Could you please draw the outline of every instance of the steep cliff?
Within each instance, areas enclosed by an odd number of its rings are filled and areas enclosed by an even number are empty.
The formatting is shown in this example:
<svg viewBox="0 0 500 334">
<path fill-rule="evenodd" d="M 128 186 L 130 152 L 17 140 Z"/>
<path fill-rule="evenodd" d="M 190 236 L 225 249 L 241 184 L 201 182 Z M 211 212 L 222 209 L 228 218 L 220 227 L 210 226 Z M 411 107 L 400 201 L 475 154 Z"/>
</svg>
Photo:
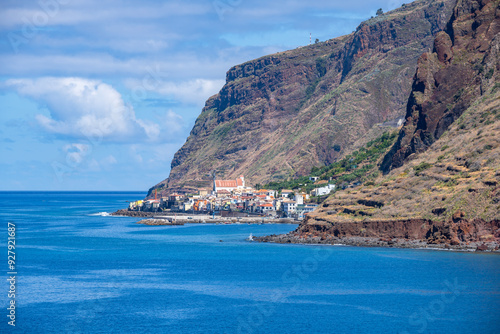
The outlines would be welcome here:
<svg viewBox="0 0 500 334">
<path fill-rule="evenodd" d="M 233 178 L 243 173 L 253 184 L 279 180 L 309 172 L 311 167 L 330 164 L 350 149 L 374 124 L 395 120 L 404 116 L 407 99 L 412 88 L 411 81 L 419 56 L 433 45 L 434 34 L 446 28 L 456 0 L 420 0 L 362 23 L 352 34 L 327 41 L 268 56 L 233 67 L 227 72 L 226 83 L 219 93 L 208 100 L 183 147 L 175 154 L 169 178 L 152 188 L 165 191 L 181 187 L 210 185 L 210 173 L 216 170 L 218 177 Z"/>
<path fill-rule="evenodd" d="M 406 122 L 392 151 L 385 158 L 387 174 L 370 183 L 356 188 L 338 192 L 326 200 L 317 211 L 311 213 L 294 234 L 301 236 L 344 236 L 421 239 L 428 243 L 444 243 L 491 242 L 498 246 L 500 242 L 500 0 L 469 1 L 463 0 L 458 2 L 446 31 L 438 33 L 434 42 L 434 51 L 423 55 L 419 61 L 408 102 Z"/>
<path fill-rule="evenodd" d="M 500 30 L 498 1 L 483 0 L 479 1 L 463 0 L 458 2 L 446 30 L 438 33 L 434 41 L 434 48 L 432 53 L 424 53 L 418 61 L 418 68 L 415 74 L 410 98 L 407 105 L 406 121 L 396 144 L 391 152 L 386 156 L 383 167 L 386 172 L 392 168 L 399 167 L 415 153 L 423 152 L 443 134 L 454 121 L 458 119 L 477 97 L 484 93 L 485 88 L 499 63 L 491 53 L 497 51 L 491 49 L 491 43 L 494 37 Z"/>
</svg>

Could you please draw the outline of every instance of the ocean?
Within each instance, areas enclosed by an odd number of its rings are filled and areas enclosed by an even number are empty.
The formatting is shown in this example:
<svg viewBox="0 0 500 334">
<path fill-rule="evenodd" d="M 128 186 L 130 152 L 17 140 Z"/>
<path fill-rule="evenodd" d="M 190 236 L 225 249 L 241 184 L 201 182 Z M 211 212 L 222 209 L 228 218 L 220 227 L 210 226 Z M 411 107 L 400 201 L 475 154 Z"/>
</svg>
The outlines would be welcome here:
<svg viewBox="0 0 500 334">
<path fill-rule="evenodd" d="M 381 248 L 269 244 L 246 241 L 246 237 L 290 232 L 298 225 L 227 225 L 189 224 L 182 226 L 147 226 L 136 224 L 137 218 L 107 216 L 108 213 L 127 206 L 127 201 L 141 199 L 146 193 L 134 192 L 0 192 L 1 239 L 3 277 L 15 276 L 14 282 L 5 280 L 1 287 L 0 333 L 15 333 L 498 333 L 500 329 L 500 256 L 496 254 Z M 13 231 L 15 262 L 8 268 L 8 236 Z M 10 302 L 15 301 L 15 327 L 10 324 Z M 15 298 L 9 297 L 9 291 L 14 291 Z"/>
</svg>

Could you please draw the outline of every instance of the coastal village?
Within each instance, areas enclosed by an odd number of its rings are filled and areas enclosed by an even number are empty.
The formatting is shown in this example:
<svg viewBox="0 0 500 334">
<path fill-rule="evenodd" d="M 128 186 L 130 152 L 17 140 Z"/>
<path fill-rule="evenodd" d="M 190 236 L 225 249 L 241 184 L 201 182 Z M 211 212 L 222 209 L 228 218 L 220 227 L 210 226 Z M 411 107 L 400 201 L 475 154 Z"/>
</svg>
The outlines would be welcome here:
<svg viewBox="0 0 500 334">
<path fill-rule="evenodd" d="M 177 193 L 173 193 L 167 196 L 158 197 L 156 193 L 154 198 L 129 203 L 129 211 L 136 211 L 168 213 L 207 214 L 218 215 L 225 217 L 247 217 L 252 215 L 265 216 L 276 218 L 293 218 L 302 219 L 310 212 L 316 209 L 317 204 L 311 203 L 311 196 L 324 196 L 335 190 L 335 185 L 330 184 L 326 181 L 318 181 L 318 178 L 312 177 L 310 178 L 318 186 L 309 193 L 293 190 L 284 189 L 280 191 L 264 189 L 257 190 L 247 185 L 243 175 L 234 180 L 216 180 L 214 176 L 212 189 L 202 188 L 195 194 L 182 195 Z"/>
</svg>

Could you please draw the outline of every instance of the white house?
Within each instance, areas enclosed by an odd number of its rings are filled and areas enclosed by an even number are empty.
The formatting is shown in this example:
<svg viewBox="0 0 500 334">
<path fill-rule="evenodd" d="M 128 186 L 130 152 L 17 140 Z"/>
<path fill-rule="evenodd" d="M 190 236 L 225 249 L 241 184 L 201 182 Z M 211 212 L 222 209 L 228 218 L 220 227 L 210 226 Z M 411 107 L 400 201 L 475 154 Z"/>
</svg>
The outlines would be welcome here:
<svg viewBox="0 0 500 334">
<path fill-rule="evenodd" d="M 270 203 L 263 203 L 265 204 L 258 205 L 257 210 L 259 212 L 265 213 L 276 210 L 275 209 L 274 206 Z"/>
<path fill-rule="evenodd" d="M 140 201 L 130 202 L 129 205 L 129 209 L 132 210 L 140 210 L 142 208 L 144 201 L 142 200 L 138 200 Z"/>
<path fill-rule="evenodd" d="M 280 211 L 282 207 L 282 200 L 280 199 L 275 199 L 273 202 L 274 208 L 275 206 L 276 211 Z"/>
<path fill-rule="evenodd" d="M 144 202 L 144 208 L 147 210 L 156 210 L 158 209 L 160 204 L 160 200 L 157 200 L 151 199 Z"/>
<path fill-rule="evenodd" d="M 288 215 L 292 214 L 296 212 L 297 204 L 297 202 L 296 201 L 286 200 L 282 202 L 283 213 L 284 212 Z"/>
<path fill-rule="evenodd" d="M 295 193 L 294 196 L 294 198 L 297 204 L 299 205 L 304 203 L 304 197 L 303 195 L 299 193 Z"/>
<path fill-rule="evenodd" d="M 334 190 L 336 186 L 332 184 L 329 184 L 323 187 L 313 189 L 311 193 L 314 195 L 312 196 L 321 196 L 326 195 L 330 193 Z"/>
<path fill-rule="evenodd" d="M 186 201 L 188 202 L 184 202 L 183 205 L 183 209 L 184 211 L 188 211 L 192 209 L 193 207 L 193 202 L 191 201 Z"/>
<path fill-rule="evenodd" d="M 274 190 L 267 190 L 267 195 L 271 197 L 275 197 L 276 195 L 276 191 Z"/>
<path fill-rule="evenodd" d="M 296 210 L 299 216 L 299 217 L 303 217 L 304 215 L 313 211 L 317 208 L 317 205 L 315 204 L 305 204 L 300 205 L 297 205 L 297 206 Z"/>
</svg>

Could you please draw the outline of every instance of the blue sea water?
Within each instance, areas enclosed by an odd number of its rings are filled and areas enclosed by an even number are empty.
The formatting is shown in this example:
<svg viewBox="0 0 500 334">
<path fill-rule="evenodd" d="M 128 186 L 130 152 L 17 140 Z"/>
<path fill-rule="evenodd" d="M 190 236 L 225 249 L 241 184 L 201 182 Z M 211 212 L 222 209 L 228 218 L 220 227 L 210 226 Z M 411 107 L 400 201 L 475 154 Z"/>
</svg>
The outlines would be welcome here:
<svg viewBox="0 0 500 334">
<path fill-rule="evenodd" d="M 0 333 L 27 333 L 500 333 L 500 255 L 421 250 L 265 244 L 245 241 L 249 234 L 258 235 L 285 233 L 294 229 L 297 225 L 223 225 L 193 224 L 171 227 L 140 226 L 134 218 L 95 215 L 125 207 L 126 201 L 143 198 L 145 194 L 133 192 L 0 192 L 0 215 L 2 222 L 0 244 L 3 276 L 7 278 L 7 221 L 16 224 L 16 327 L 8 326 L 8 281 L 1 285 Z"/>
</svg>

